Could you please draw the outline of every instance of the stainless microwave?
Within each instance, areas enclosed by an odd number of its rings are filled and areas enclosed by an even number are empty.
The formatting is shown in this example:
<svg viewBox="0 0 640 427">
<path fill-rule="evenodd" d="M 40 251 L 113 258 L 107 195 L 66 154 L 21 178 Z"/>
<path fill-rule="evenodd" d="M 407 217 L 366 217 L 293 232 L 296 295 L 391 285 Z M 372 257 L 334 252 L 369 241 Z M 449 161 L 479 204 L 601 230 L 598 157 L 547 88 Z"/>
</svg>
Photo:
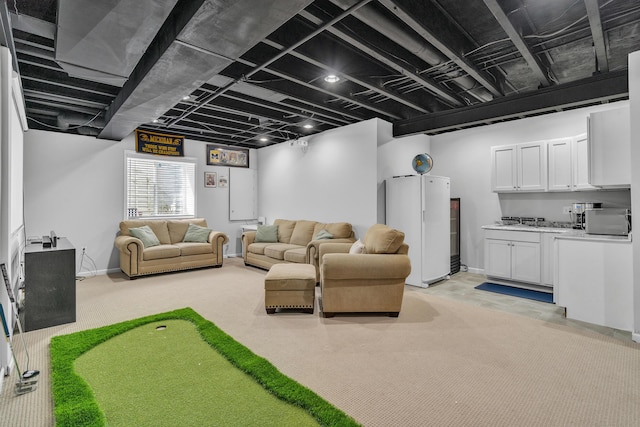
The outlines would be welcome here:
<svg viewBox="0 0 640 427">
<path fill-rule="evenodd" d="M 628 235 L 631 230 L 630 213 L 629 209 L 615 208 L 604 208 L 600 209 L 585 210 L 585 231 L 587 234 L 610 235 Z"/>
</svg>

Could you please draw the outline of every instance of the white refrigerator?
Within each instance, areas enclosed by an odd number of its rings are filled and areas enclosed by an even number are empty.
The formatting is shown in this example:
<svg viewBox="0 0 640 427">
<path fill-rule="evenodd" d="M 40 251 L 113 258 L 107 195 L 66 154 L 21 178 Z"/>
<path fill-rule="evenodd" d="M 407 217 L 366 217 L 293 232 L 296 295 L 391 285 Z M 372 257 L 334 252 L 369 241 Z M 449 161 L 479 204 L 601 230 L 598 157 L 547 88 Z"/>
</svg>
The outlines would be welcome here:
<svg viewBox="0 0 640 427">
<path fill-rule="evenodd" d="M 427 175 L 411 175 L 390 178 L 386 180 L 386 224 L 405 233 L 405 241 L 409 246 L 409 255 L 411 263 L 411 273 L 407 279 L 407 284 L 426 288 L 432 283 L 449 277 L 451 265 L 450 242 L 450 178 Z"/>
</svg>

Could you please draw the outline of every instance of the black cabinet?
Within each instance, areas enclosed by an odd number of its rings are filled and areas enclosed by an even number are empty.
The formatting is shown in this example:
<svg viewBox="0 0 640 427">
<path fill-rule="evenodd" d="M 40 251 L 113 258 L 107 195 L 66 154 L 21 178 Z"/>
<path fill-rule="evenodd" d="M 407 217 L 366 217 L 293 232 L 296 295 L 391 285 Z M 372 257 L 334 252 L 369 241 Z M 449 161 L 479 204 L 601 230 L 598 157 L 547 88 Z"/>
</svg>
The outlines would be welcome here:
<svg viewBox="0 0 640 427">
<path fill-rule="evenodd" d="M 68 323 L 75 322 L 76 314 L 75 249 L 66 238 L 58 238 L 56 247 L 45 248 L 40 244 L 30 244 L 25 247 L 24 318 L 24 325 L 25 331 L 29 331 Z"/>
</svg>

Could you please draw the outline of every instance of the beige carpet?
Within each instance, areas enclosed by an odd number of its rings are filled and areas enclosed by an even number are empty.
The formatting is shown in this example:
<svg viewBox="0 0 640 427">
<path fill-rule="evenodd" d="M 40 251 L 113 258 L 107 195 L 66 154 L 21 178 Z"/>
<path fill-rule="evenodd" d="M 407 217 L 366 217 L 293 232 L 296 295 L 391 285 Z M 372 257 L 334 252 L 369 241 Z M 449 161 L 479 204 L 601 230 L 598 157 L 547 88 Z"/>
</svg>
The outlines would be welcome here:
<svg viewBox="0 0 640 427">
<path fill-rule="evenodd" d="M 242 259 L 227 259 L 222 268 L 156 276 L 130 281 L 119 275 L 94 277 L 77 283 L 78 319 L 76 323 L 26 333 L 34 367 L 43 370 L 40 387 L 35 393 L 13 398 L 9 385 L 15 378 L 6 378 L 0 401 L 0 426 L 53 426 L 48 367 L 48 343 L 52 335 L 68 333 L 183 307 L 191 307 L 258 354 L 268 359 L 284 373 L 310 388 L 367 426 L 640 426 L 640 345 L 596 333 L 497 311 L 431 295 L 408 286 L 399 318 L 376 316 L 339 316 L 329 319 L 319 317 L 317 309 L 313 315 L 292 312 L 266 315 L 263 304 L 263 271 L 243 266 Z"/>
</svg>

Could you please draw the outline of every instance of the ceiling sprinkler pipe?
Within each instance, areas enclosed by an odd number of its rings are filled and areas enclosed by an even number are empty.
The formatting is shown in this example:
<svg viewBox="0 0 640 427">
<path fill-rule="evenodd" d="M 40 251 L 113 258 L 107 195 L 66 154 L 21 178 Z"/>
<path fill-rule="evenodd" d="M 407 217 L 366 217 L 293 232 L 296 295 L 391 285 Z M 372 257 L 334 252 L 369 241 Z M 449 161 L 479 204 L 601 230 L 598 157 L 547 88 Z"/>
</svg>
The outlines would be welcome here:
<svg viewBox="0 0 640 427">
<path fill-rule="evenodd" d="M 396 22 L 379 12 L 369 5 L 367 5 L 355 11 L 352 15 L 403 47 L 432 66 L 436 66 L 450 60 L 439 51 L 425 40 L 416 38 L 399 27 Z M 487 90 L 478 84 L 476 80 L 468 76 L 463 76 L 457 77 L 457 72 L 446 73 L 453 81 L 465 91 L 484 101 L 489 101 L 493 99 L 493 95 Z M 353 5 L 356 0 L 330 0 L 335 4 L 345 9 Z"/>
</svg>

